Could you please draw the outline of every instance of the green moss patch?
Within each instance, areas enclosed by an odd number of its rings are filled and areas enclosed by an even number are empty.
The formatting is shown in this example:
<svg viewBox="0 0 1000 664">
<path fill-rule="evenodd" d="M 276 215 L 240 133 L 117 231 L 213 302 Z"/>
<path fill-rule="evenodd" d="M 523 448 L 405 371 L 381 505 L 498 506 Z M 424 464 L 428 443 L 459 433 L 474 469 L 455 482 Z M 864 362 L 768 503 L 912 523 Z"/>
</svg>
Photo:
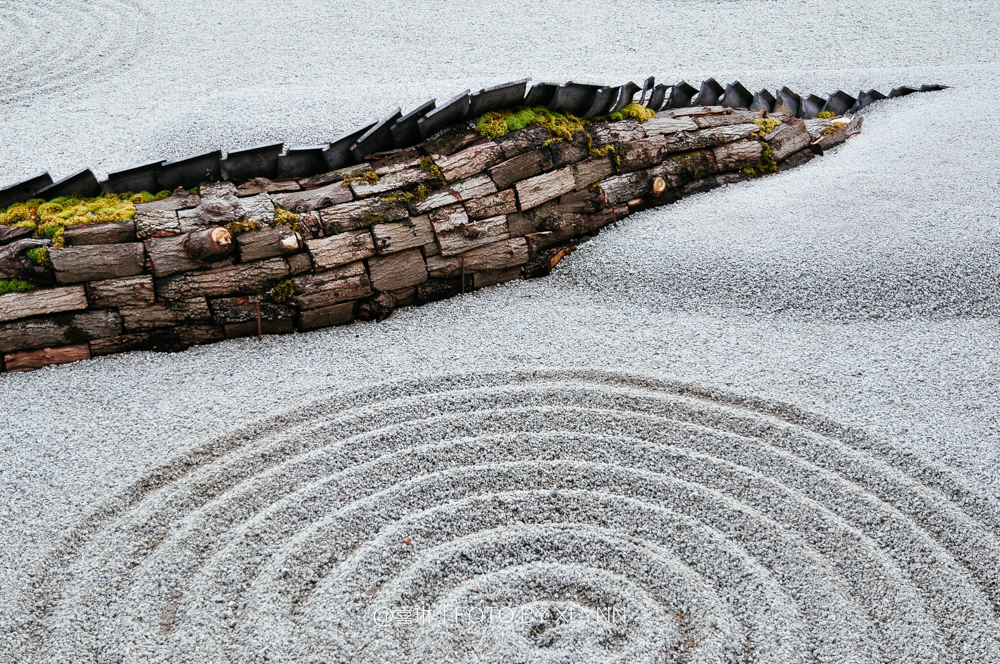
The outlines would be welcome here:
<svg viewBox="0 0 1000 664">
<path fill-rule="evenodd" d="M 37 289 L 36 285 L 26 281 L 17 279 L 4 279 L 0 281 L 0 295 L 17 292 L 27 292 Z"/>
<path fill-rule="evenodd" d="M 356 181 L 362 181 L 370 185 L 375 185 L 378 181 L 378 175 L 375 171 L 368 170 L 355 177 L 347 177 L 342 181 L 346 185 Z"/>
<path fill-rule="evenodd" d="M 289 278 L 278 283 L 268 294 L 274 303 L 283 304 L 289 301 L 295 294 L 295 289 L 293 283 Z"/>
<path fill-rule="evenodd" d="M 497 139 L 512 131 L 516 131 L 531 125 L 541 126 L 548 130 L 554 137 L 569 141 L 574 133 L 583 130 L 587 122 L 569 113 L 554 112 L 540 106 L 533 107 L 520 107 L 511 110 L 487 113 L 480 117 L 476 126 L 477 131 L 482 135 L 492 139 Z"/>
<path fill-rule="evenodd" d="M 616 112 L 612 113 L 607 116 L 607 120 L 612 121 L 617 121 L 627 119 L 634 119 L 643 122 L 656 117 L 656 112 L 639 104 L 633 103 L 628 105 Z"/>
<path fill-rule="evenodd" d="M 835 114 L 831 111 L 827 110 L 825 111 L 821 111 L 814 117 L 817 119 L 829 119 L 835 117 Z"/>
<path fill-rule="evenodd" d="M 232 235 L 238 235 L 242 233 L 259 230 L 263 227 L 260 222 L 253 220 L 242 220 L 229 223 L 226 227 Z"/>
<path fill-rule="evenodd" d="M 755 124 L 760 128 L 761 132 L 765 135 L 773 131 L 782 124 L 780 121 L 774 118 L 764 118 L 755 120 Z"/>
<path fill-rule="evenodd" d="M 275 211 L 275 217 L 274 226 L 285 226 L 289 228 L 294 232 L 300 232 L 299 215 L 276 206 Z"/>
<path fill-rule="evenodd" d="M 44 267 L 52 267 L 52 262 L 49 255 L 47 247 L 43 246 L 30 249 L 26 252 L 26 256 L 31 262 Z"/>
<path fill-rule="evenodd" d="M 836 133 L 840 130 L 847 126 L 848 122 L 835 122 L 828 126 L 823 129 L 822 134 L 824 136 L 830 136 Z"/>
</svg>

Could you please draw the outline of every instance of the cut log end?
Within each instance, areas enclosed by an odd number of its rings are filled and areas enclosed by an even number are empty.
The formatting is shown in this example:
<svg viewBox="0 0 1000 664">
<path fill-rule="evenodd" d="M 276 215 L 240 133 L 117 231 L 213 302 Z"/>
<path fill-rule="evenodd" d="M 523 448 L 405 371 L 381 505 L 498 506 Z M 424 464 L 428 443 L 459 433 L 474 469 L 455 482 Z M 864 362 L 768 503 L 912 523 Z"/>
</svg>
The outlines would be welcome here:
<svg viewBox="0 0 1000 664">
<path fill-rule="evenodd" d="M 213 256 L 225 255 L 231 251 L 233 242 L 231 233 L 228 229 L 216 226 L 211 228 L 190 233 L 184 242 L 184 247 L 186 254 L 200 261 Z"/>
<path fill-rule="evenodd" d="M 662 177 L 657 176 L 653 181 L 652 186 L 652 190 L 655 195 L 662 194 L 666 190 L 667 186 L 666 180 Z"/>
</svg>

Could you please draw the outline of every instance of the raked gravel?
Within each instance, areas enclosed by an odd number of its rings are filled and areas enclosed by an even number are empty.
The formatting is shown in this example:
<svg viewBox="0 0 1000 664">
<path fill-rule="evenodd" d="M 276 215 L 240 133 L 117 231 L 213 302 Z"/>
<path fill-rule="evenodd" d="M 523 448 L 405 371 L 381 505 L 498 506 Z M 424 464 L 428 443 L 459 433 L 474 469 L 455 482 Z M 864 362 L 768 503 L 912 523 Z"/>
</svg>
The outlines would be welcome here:
<svg viewBox="0 0 1000 664">
<path fill-rule="evenodd" d="M 313 144 L 385 111 L 524 76 L 540 80 L 719 79 L 821 92 L 938 81 L 954 89 L 877 104 L 867 111 L 863 134 L 795 171 L 703 194 L 628 218 L 571 254 L 548 279 L 504 285 L 396 314 L 388 321 L 287 336 L 230 341 L 171 355 L 132 353 L 0 378 L 0 662 L 392 661 L 1000 662 L 1000 198 L 998 5 L 954 2 L 515 2 L 492 8 L 471 3 L 163 2 L 0 2 L 0 183 L 47 168 L 58 178 L 90 165 L 101 173 L 148 160 L 277 140 Z M 431 609 L 429 625 L 406 622 L 413 609 Z M 613 605 L 611 621 L 592 612 Z"/>
</svg>

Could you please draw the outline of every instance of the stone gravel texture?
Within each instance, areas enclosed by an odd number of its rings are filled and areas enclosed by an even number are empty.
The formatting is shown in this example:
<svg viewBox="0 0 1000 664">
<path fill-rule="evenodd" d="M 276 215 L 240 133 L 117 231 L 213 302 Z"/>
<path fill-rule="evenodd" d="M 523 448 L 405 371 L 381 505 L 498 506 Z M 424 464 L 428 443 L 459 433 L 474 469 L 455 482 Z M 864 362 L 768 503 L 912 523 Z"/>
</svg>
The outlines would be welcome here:
<svg viewBox="0 0 1000 664">
<path fill-rule="evenodd" d="M 954 88 L 877 104 L 867 111 L 863 134 L 800 169 L 701 195 L 629 217 L 564 259 L 553 275 L 398 312 L 388 320 L 289 336 L 229 341 L 172 355 L 132 353 L 0 378 L 0 661 L 263 661 L 327 661 L 444 660 L 515 661 L 655 661 L 661 649 L 698 661 L 990 662 L 1000 660 L 1000 151 L 996 151 L 1000 6 L 988 2 L 514 2 L 497 11 L 463 3 L 263 3 L 113 1 L 6 3 L 0 4 L 0 104 L 0 183 L 48 168 L 56 178 L 91 165 L 99 174 L 158 158 L 281 141 L 301 145 L 322 141 L 386 111 L 527 75 L 537 81 L 718 80 L 823 93 L 931 82 Z M 529 606 L 546 616 L 614 603 L 636 619 L 627 625 L 547 619 L 527 625 L 450 623 L 443 631 L 373 627 L 366 610 L 433 603 L 442 612 L 470 606 Z M 261 466 L 260 450 L 275 450 L 272 467 Z"/>
</svg>

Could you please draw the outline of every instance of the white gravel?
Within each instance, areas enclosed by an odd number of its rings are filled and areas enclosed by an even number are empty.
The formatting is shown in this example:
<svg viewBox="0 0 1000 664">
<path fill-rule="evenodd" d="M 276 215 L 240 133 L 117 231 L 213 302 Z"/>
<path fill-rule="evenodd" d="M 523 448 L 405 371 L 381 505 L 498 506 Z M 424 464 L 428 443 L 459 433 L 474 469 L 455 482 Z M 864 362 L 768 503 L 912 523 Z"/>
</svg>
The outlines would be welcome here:
<svg viewBox="0 0 1000 664">
<path fill-rule="evenodd" d="M 996 150 L 1000 7 L 993 3 L 871 1 L 854 6 L 825 2 L 443 3 L 288 3 L 0 2 L 0 183 L 49 168 L 57 178 L 89 165 L 102 173 L 151 159 L 280 140 L 309 145 L 392 107 L 524 76 L 540 80 L 731 79 L 818 92 L 940 81 L 955 89 L 883 103 L 869 110 L 861 137 L 795 171 L 705 194 L 625 220 L 569 256 L 547 280 L 510 284 L 397 314 L 387 321 L 290 336 L 226 342 L 173 355 L 134 353 L 0 378 L 0 661 L 57 662 L 389 661 L 992 662 L 1000 660 L 1000 293 L 1000 155 Z M 430 609 L 430 624 L 409 624 L 408 609 Z"/>
</svg>

